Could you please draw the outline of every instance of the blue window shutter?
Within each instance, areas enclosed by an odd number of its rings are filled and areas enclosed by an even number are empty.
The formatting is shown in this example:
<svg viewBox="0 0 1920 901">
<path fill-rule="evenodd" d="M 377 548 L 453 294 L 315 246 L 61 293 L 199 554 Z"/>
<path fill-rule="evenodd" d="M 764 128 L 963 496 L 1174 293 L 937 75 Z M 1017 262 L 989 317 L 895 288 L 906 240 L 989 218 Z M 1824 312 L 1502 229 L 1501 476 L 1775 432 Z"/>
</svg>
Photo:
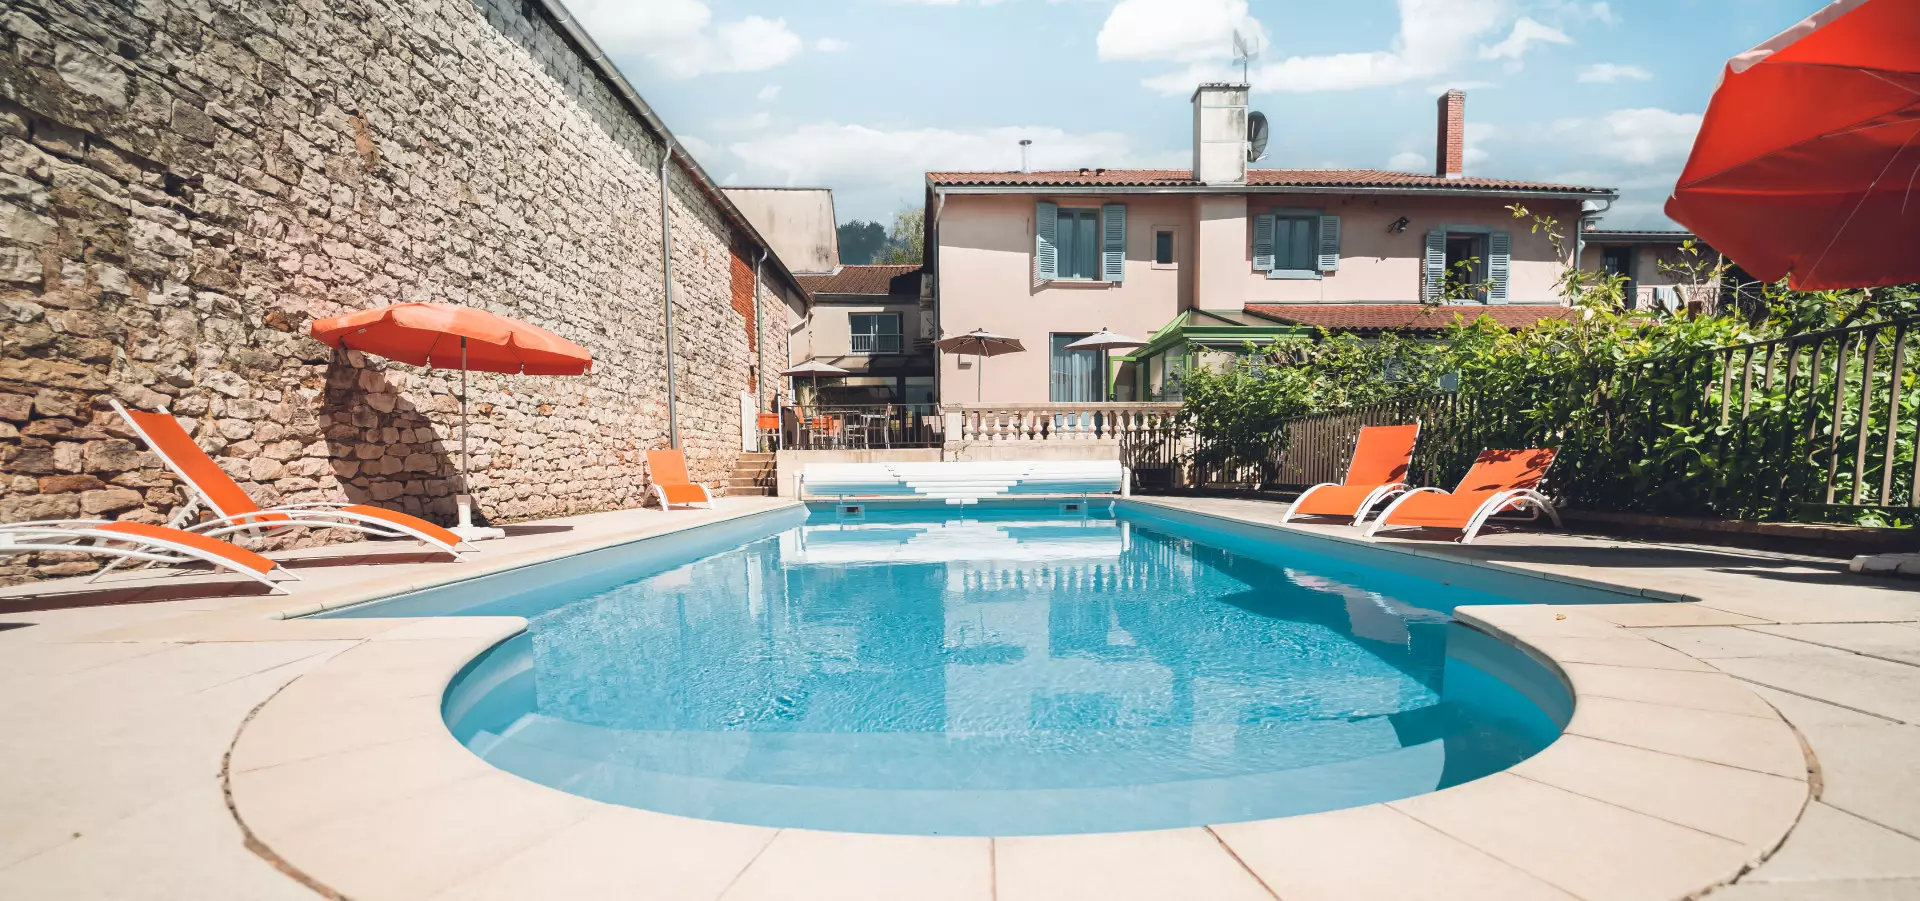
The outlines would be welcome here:
<svg viewBox="0 0 1920 901">
<path fill-rule="evenodd" d="M 1423 290 L 1423 300 L 1430 303 L 1439 301 L 1442 295 L 1446 274 L 1446 233 L 1444 229 L 1437 229 L 1427 233 L 1425 243 L 1425 276 Z"/>
<path fill-rule="evenodd" d="M 1036 235 L 1035 266 L 1035 281 L 1045 281 L 1057 278 L 1057 227 L 1058 209 L 1056 204 L 1042 201 L 1036 203 L 1035 219 Z"/>
<path fill-rule="evenodd" d="M 1488 282 L 1487 294 L 1489 303 L 1502 304 L 1509 302 L 1508 286 L 1510 267 L 1510 237 L 1507 231 L 1494 231 L 1489 235 L 1487 272 Z"/>
<path fill-rule="evenodd" d="M 1126 237 L 1126 207 L 1123 203 L 1102 205 L 1102 277 L 1105 281 L 1118 283 L 1124 281 Z"/>
<path fill-rule="evenodd" d="M 1322 272 L 1338 271 L 1340 255 L 1340 216 L 1322 215 L 1319 220 L 1319 248 L 1317 269 Z"/>
<path fill-rule="evenodd" d="M 1275 223 L 1273 215 L 1260 215 L 1254 219 L 1253 246 L 1253 268 L 1257 271 L 1269 271 L 1273 269 L 1275 257 L 1274 242 Z"/>
</svg>

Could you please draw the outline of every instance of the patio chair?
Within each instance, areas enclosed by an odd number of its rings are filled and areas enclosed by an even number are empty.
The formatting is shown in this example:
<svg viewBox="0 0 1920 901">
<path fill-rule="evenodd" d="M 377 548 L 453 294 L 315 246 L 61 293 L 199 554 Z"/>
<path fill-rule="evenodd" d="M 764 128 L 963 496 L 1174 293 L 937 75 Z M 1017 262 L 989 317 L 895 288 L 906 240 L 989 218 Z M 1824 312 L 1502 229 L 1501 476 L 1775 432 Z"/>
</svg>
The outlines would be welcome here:
<svg viewBox="0 0 1920 901">
<path fill-rule="evenodd" d="M 1304 490 L 1281 518 L 1285 523 L 1296 516 L 1349 516 L 1354 526 L 1360 526 L 1375 506 L 1409 489 L 1405 481 L 1420 428 L 1416 425 L 1371 426 L 1360 429 L 1346 476 L 1342 483 L 1323 483 Z"/>
<path fill-rule="evenodd" d="M 284 594 L 276 579 L 298 581 L 298 576 L 260 554 L 202 534 L 151 524 L 97 520 L 67 520 L 63 521 L 36 521 L 0 524 L 0 557 L 39 553 L 80 553 L 114 558 L 113 563 L 96 573 L 90 581 L 98 580 L 120 562 L 134 560 L 149 564 L 199 561 L 259 582 L 274 592 Z"/>
<path fill-rule="evenodd" d="M 678 449 L 648 450 L 646 454 L 649 479 L 652 487 L 652 492 L 659 500 L 662 510 L 670 510 L 672 505 L 677 504 L 683 507 L 688 507 L 698 504 L 711 508 L 713 499 L 706 486 L 693 482 L 688 476 L 684 454 Z"/>
<path fill-rule="evenodd" d="M 451 531 L 411 515 L 371 505 L 316 502 L 262 508 L 196 444 L 176 418 L 167 413 L 150 413 L 127 410 L 116 401 L 111 404 L 148 446 L 190 489 L 190 500 L 169 525 L 215 538 L 241 531 L 269 534 L 290 529 L 337 529 L 386 538 L 412 538 L 458 556 L 462 539 Z M 203 501 L 216 518 L 192 525 L 192 518 Z"/>
<path fill-rule="evenodd" d="M 1386 526 L 1461 530 L 1460 543 L 1469 543 L 1493 514 L 1532 507 L 1545 513 L 1557 529 L 1562 524 L 1551 500 L 1534 490 L 1546 474 L 1556 456 L 1553 449 L 1526 449 L 1522 450 L 1484 450 L 1453 492 L 1431 487 L 1415 489 L 1400 496 L 1385 509 L 1365 534 L 1370 539 Z"/>
</svg>

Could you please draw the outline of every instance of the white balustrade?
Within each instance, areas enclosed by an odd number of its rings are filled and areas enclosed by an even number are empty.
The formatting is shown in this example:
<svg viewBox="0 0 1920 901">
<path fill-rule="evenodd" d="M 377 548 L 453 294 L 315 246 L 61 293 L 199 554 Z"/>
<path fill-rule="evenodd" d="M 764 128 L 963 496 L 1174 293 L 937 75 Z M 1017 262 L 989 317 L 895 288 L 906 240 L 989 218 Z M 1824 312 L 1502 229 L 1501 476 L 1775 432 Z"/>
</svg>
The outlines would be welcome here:
<svg viewBox="0 0 1920 901">
<path fill-rule="evenodd" d="M 1177 403 L 1042 403 L 1006 404 L 958 403 L 942 405 L 947 444 L 985 442 L 999 444 L 1031 442 L 1116 441 L 1137 433 L 1170 428 L 1181 406 Z"/>
</svg>

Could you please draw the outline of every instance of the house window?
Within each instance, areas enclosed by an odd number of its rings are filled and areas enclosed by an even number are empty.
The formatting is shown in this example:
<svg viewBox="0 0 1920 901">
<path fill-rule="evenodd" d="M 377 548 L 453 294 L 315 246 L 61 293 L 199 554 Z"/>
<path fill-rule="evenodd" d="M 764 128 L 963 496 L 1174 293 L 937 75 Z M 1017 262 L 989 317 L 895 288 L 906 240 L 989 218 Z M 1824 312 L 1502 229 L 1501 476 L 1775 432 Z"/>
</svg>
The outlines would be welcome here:
<svg viewBox="0 0 1920 901">
<path fill-rule="evenodd" d="M 1056 279 L 1094 280 L 1100 278 L 1100 255 L 1099 210 L 1060 208 L 1057 214 L 1056 244 L 1058 249 Z"/>
<path fill-rule="evenodd" d="M 1286 272 L 1315 273 L 1318 267 L 1315 229 L 1318 223 L 1318 217 L 1286 216 L 1275 216 L 1274 221 L 1274 270 Z"/>
<path fill-rule="evenodd" d="M 1450 233 L 1446 235 L 1444 299 L 1451 302 L 1469 302 L 1482 303 L 1486 302 L 1487 262 L 1487 235 L 1482 233 Z"/>
<path fill-rule="evenodd" d="M 901 318 L 899 314 L 881 313 L 850 313 L 850 352 L 854 354 L 897 354 L 901 352 Z"/>
<path fill-rule="evenodd" d="M 1638 308 L 1637 288 L 1633 264 L 1633 246 L 1607 246 L 1602 249 L 1602 269 L 1609 276 L 1625 277 L 1627 281 L 1624 291 L 1625 304 L 1628 309 Z"/>
<path fill-rule="evenodd" d="M 1173 268 L 1175 263 L 1175 230 L 1171 227 L 1156 227 L 1154 231 L 1154 251 L 1153 264 L 1155 268 Z"/>
<path fill-rule="evenodd" d="M 1067 345 L 1088 337 L 1091 333 L 1056 333 L 1051 336 L 1050 402 L 1095 402 L 1103 400 L 1101 362 L 1101 353 L 1094 350 L 1067 349 Z"/>
</svg>

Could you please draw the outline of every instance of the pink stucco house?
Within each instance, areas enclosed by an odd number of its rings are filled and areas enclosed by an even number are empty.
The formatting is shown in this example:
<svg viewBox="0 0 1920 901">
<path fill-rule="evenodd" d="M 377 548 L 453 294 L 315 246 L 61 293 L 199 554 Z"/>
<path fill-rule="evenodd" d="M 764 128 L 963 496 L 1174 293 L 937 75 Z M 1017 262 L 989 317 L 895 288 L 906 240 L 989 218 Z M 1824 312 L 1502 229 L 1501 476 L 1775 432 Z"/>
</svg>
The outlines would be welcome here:
<svg viewBox="0 0 1920 901">
<path fill-rule="evenodd" d="M 1433 324 L 1422 301 L 1462 305 L 1464 313 L 1496 308 L 1503 324 L 1522 325 L 1569 312 L 1554 287 L 1577 250 L 1576 228 L 1618 194 L 1611 189 L 1464 176 L 1463 171 L 1464 94 L 1452 90 L 1439 99 L 1436 173 L 1428 175 L 1374 170 L 1297 170 L 1249 167 L 1247 87 L 1209 83 L 1194 93 L 1192 170 L 1083 169 L 1072 171 L 932 172 L 927 174 L 927 256 L 938 334 L 952 335 L 980 328 L 1020 338 L 1028 351 L 987 360 L 979 387 L 980 401 L 998 404 L 1163 398 L 1191 345 L 1237 347 L 1245 341 L 1351 319 L 1390 329 L 1401 319 Z M 972 357 L 942 353 L 937 365 L 942 402 L 974 402 L 977 361 Z M 1066 344 L 1103 328 L 1154 341 L 1126 357 L 1065 350 Z M 1506 209 L 1517 202 L 1562 222 L 1570 247 L 1564 256 Z"/>
</svg>

